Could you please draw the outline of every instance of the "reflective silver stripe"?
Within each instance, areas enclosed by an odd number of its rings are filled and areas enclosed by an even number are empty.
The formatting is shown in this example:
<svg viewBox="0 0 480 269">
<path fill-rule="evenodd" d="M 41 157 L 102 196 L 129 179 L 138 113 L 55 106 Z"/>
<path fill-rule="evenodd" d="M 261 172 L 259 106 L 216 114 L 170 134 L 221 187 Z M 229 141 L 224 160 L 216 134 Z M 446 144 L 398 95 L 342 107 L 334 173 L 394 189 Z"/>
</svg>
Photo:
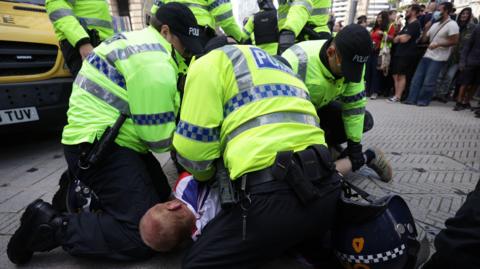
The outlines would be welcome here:
<svg viewBox="0 0 480 269">
<path fill-rule="evenodd" d="M 360 107 L 362 108 L 358 108 L 350 109 L 342 111 L 342 113 L 345 117 L 346 116 L 361 115 L 365 113 L 365 107 Z"/>
<path fill-rule="evenodd" d="M 157 43 L 153 43 L 153 44 L 132 45 L 122 49 L 117 49 L 112 51 L 106 55 L 106 59 L 111 63 L 113 63 L 117 60 L 124 60 L 134 54 L 150 51 L 161 51 L 165 53 L 167 53 L 167 52 L 163 46 Z"/>
<path fill-rule="evenodd" d="M 329 13 L 330 8 L 314 8 L 311 12 L 311 16 L 318 15 L 324 15 Z"/>
<path fill-rule="evenodd" d="M 295 45 L 290 48 L 295 55 L 297 56 L 298 60 L 298 74 L 302 80 L 303 81 L 305 81 L 306 77 L 307 67 L 308 60 L 308 56 L 304 49 L 302 48 L 298 45 Z"/>
<path fill-rule="evenodd" d="M 186 158 L 185 158 L 179 154 L 176 155 L 176 156 L 179 163 L 186 168 L 188 168 L 195 171 L 202 171 L 206 170 L 213 164 L 214 160 L 197 161 L 193 161 Z"/>
<path fill-rule="evenodd" d="M 277 16 L 277 20 L 279 21 L 283 19 L 286 19 L 288 14 L 289 13 L 278 13 Z"/>
<path fill-rule="evenodd" d="M 209 7 L 198 4 L 192 3 L 182 3 L 185 5 L 189 7 L 190 8 L 199 8 L 203 9 L 208 10 L 208 8 Z"/>
<path fill-rule="evenodd" d="M 232 10 L 230 10 L 220 15 L 216 16 L 215 15 L 215 20 L 216 22 L 220 22 L 226 19 L 233 17 L 233 15 Z"/>
<path fill-rule="evenodd" d="M 278 112 L 260 116 L 246 122 L 238 127 L 227 135 L 227 142 L 231 141 L 235 137 L 241 133 L 250 129 L 264 125 L 268 124 L 281 123 L 297 123 L 306 124 L 314 126 L 319 127 L 319 123 L 316 117 L 312 115 L 302 113 L 290 112 Z"/>
<path fill-rule="evenodd" d="M 96 26 L 113 29 L 113 25 L 112 22 L 100 19 L 92 18 L 79 18 L 78 17 L 79 21 L 83 21 L 86 25 L 91 26 Z"/>
<path fill-rule="evenodd" d="M 208 6 L 208 10 L 210 10 L 210 11 L 218 7 L 223 4 L 229 3 L 231 1 L 229 0 L 216 0 Z"/>
<path fill-rule="evenodd" d="M 305 0 L 294 0 L 291 4 L 291 6 L 300 5 L 306 7 L 306 8 L 310 14 L 312 11 L 312 7 L 310 3 L 309 3 Z"/>
<path fill-rule="evenodd" d="M 172 137 L 169 137 L 169 138 L 157 141 L 147 141 L 143 140 L 141 141 L 149 147 L 149 148 L 154 149 L 163 148 L 167 148 L 171 146 L 172 142 Z"/>
<path fill-rule="evenodd" d="M 69 16 L 74 16 L 74 14 L 72 10 L 70 9 L 59 9 L 49 14 L 49 17 L 52 22 L 54 22 L 64 17 Z"/>
<path fill-rule="evenodd" d="M 129 107 L 128 102 L 122 99 L 89 79 L 81 74 L 78 74 L 76 78 L 74 83 L 84 90 L 97 97 L 126 115 L 130 115 Z"/>
<path fill-rule="evenodd" d="M 247 61 L 243 54 L 241 50 L 234 46 L 225 46 L 219 49 L 224 51 L 231 60 L 235 75 L 239 91 L 242 91 L 249 88 L 253 87 L 253 82 L 251 74 L 248 66 Z"/>
</svg>

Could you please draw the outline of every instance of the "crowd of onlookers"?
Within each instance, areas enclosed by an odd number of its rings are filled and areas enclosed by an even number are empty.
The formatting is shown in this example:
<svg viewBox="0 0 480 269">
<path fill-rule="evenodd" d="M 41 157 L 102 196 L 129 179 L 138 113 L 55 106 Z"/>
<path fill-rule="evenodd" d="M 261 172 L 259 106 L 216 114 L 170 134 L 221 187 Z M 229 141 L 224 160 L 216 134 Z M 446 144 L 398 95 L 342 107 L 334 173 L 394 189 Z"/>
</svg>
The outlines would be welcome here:
<svg viewBox="0 0 480 269">
<path fill-rule="evenodd" d="M 373 49 L 365 70 L 366 92 L 370 99 L 375 99 L 382 95 L 388 97 L 387 101 L 391 103 L 402 103 L 410 105 L 428 106 L 432 100 L 443 102 L 455 101 L 454 111 L 470 109 L 480 118 L 480 108 L 474 106 L 474 95 L 480 93 L 480 25 L 471 8 L 467 7 L 457 12 L 452 3 L 448 2 L 439 3 L 432 1 L 426 5 L 413 3 L 400 13 L 394 10 L 381 11 L 374 22 L 369 22 L 366 16 L 359 16 L 356 23 L 365 26 L 370 32 L 373 44 Z"/>
</svg>

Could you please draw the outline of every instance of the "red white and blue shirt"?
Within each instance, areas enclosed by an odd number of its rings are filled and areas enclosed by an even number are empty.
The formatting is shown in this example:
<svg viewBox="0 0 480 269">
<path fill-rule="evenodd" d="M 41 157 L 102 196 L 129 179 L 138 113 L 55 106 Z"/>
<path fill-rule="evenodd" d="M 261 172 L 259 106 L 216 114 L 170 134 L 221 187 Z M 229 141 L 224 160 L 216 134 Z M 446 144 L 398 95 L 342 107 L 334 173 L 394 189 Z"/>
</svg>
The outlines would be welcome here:
<svg viewBox="0 0 480 269">
<path fill-rule="evenodd" d="M 217 215 L 221 208 L 220 206 L 218 193 L 216 189 L 212 189 L 207 183 L 195 180 L 193 176 L 187 173 L 182 173 L 177 181 L 175 185 L 173 195 L 178 199 L 185 203 L 187 206 L 196 217 L 196 226 L 192 233 L 192 239 L 195 241 L 201 234 L 202 229 Z"/>
</svg>

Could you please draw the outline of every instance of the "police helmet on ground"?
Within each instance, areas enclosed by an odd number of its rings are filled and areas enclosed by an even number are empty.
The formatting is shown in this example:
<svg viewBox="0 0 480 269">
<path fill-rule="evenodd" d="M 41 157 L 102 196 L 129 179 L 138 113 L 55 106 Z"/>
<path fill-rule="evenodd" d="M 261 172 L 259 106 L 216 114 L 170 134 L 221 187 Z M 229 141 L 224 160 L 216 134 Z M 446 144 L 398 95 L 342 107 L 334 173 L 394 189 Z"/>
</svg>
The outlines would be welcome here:
<svg viewBox="0 0 480 269">
<path fill-rule="evenodd" d="M 411 264 L 415 264 L 416 256 L 420 245 L 416 238 L 417 234 L 414 220 L 406 202 L 399 195 L 392 195 L 369 201 L 355 201 L 343 194 L 341 195 L 341 206 L 342 216 L 337 227 L 334 232 L 332 240 L 337 257 L 345 268 L 350 269 L 381 269 L 385 268 L 392 269 L 402 269 L 409 268 Z"/>
</svg>

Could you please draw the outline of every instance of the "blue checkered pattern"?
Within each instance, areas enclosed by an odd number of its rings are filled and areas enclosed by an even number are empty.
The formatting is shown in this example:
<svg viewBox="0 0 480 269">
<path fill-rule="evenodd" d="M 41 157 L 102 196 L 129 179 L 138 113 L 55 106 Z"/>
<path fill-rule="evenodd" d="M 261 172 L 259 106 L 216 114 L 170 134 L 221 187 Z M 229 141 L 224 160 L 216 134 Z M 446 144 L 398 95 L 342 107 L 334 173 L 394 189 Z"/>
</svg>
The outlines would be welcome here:
<svg viewBox="0 0 480 269">
<path fill-rule="evenodd" d="M 115 67 L 114 67 L 97 55 L 93 53 L 88 56 L 87 61 L 106 76 L 113 82 L 119 86 L 125 89 L 126 89 L 126 84 L 123 75 L 118 72 Z"/>
<path fill-rule="evenodd" d="M 175 120 L 175 116 L 174 112 L 164 112 L 166 113 L 150 114 L 135 114 L 131 115 L 131 117 L 134 123 L 138 125 L 157 125 L 164 124 L 170 122 L 174 122 Z"/>
<path fill-rule="evenodd" d="M 108 44 L 110 44 L 114 42 L 114 41 L 127 39 L 122 33 L 118 33 L 104 41 L 103 42 L 103 43 Z"/>
<path fill-rule="evenodd" d="M 229 0 L 217 0 L 215 1 L 211 4 L 210 4 L 208 8 L 210 11 L 223 4 L 228 3 L 231 1 Z"/>
<path fill-rule="evenodd" d="M 305 99 L 310 100 L 308 93 L 301 89 L 294 87 L 286 85 L 280 84 L 276 84 L 272 85 L 263 85 L 257 86 L 245 91 L 240 92 L 235 96 L 230 99 L 224 106 L 224 117 L 228 116 L 229 114 L 242 106 L 262 99 L 274 97 L 297 97 Z"/>
<path fill-rule="evenodd" d="M 214 142 L 219 140 L 220 134 L 220 130 L 217 126 L 217 128 L 207 128 L 198 126 L 184 121 L 180 121 L 177 126 L 177 128 L 176 132 L 181 135 L 188 138 L 198 141 L 203 142 Z"/>
<path fill-rule="evenodd" d="M 366 96 L 366 92 L 365 90 L 355 95 L 351 96 L 342 96 L 341 98 L 342 102 L 346 103 L 350 103 L 358 101 L 362 99 Z"/>
</svg>

